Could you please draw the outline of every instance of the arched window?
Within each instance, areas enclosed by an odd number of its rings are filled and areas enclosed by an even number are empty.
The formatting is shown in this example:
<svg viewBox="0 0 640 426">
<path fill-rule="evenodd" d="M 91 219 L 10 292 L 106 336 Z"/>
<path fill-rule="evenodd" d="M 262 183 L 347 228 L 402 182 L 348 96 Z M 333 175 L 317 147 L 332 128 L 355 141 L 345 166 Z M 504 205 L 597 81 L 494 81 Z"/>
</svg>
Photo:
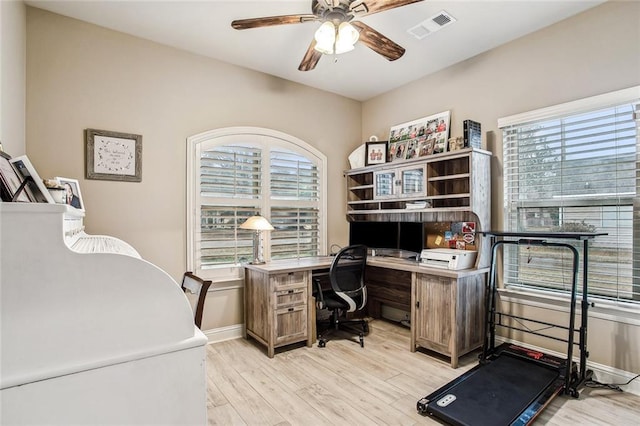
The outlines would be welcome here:
<svg viewBox="0 0 640 426">
<path fill-rule="evenodd" d="M 316 256 L 326 252 L 326 196 L 326 157 L 308 144 L 292 136 L 269 129 L 240 127 L 212 130 L 188 138 L 187 193 L 187 267 L 204 275 L 215 276 L 234 275 L 234 268 L 252 259 L 252 231 L 238 229 L 239 225 L 252 215 L 260 214 L 271 222 L 275 230 L 265 234 L 264 253 L 266 259 L 294 258 Z"/>
</svg>

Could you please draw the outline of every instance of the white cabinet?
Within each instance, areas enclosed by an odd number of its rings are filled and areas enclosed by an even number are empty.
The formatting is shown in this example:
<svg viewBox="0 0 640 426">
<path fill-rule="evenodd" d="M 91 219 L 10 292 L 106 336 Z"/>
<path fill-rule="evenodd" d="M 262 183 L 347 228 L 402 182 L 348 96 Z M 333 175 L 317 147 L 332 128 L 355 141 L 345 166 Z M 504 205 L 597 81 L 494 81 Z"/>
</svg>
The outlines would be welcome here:
<svg viewBox="0 0 640 426">
<path fill-rule="evenodd" d="M 406 198 L 426 196 L 426 164 L 422 163 L 400 168 L 381 170 L 374 173 L 374 199 L 386 199 L 399 197 Z"/>
</svg>

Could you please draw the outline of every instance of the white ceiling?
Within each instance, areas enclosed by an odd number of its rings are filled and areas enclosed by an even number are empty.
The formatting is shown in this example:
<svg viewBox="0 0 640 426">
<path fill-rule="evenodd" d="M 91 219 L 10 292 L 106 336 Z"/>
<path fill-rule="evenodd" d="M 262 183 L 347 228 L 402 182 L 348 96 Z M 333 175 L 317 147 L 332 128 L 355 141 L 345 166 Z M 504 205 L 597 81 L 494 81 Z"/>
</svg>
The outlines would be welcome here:
<svg viewBox="0 0 640 426">
<path fill-rule="evenodd" d="M 29 5 L 195 53 L 259 71 L 361 101 L 366 100 L 557 22 L 602 3 L 607 0 L 525 0 L 425 1 L 363 17 L 360 20 L 404 47 L 407 51 L 399 60 L 390 62 L 358 42 L 354 51 L 337 56 L 323 56 L 314 70 L 305 72 L 298 71 L 298 66 L 319 24 L 315 22 L 259 28 L 239 31 L 231 28 L 231 20 L 267 16 L 311 13 L 311 0 L 250 1 L 246 0 L 223 1 L 217 0 L 184 1 L 44 0 L 24 0 Z M 457 20 L 419 40 L 406 31 L 441 12 L 445 11 Z"/>
</svg>

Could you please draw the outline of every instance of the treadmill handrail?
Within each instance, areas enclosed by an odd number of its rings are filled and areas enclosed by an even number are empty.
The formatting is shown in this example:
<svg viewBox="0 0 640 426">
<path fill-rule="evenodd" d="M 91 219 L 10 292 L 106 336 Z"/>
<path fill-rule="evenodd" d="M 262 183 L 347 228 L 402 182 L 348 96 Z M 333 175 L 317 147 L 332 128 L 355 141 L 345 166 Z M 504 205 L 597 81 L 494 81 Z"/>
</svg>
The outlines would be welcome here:
<svg viewBox="0 0 640 426">
<path fill-rule="evenodd" d="M 579 259 L 578 250 L 571 244 L 559 242 L 549 242 L 545 240 L 530 238 L 521 238 L 517 240 L 503 240 L 493 241 L 491 253 L 491 261 L 485 307 L 487 316 L 485 336 L 485 341 L 483 345 L 480 362 L 485 363 L 488 357 L 495 349 L 496 314 L 496 294 L 497 290 L 496 279 L 497 274 L 496 270 L 497 252 L 500 247 L 504 245 L 533 245 L 564 248 L 570 250 L 573 256 L 571 288 L 571 297 L 568 328 L 555 324 L 548 324 L 561 328 L 568 329 L 566 362 L 565 381 L 565 393 L 569 393 L 571 386 L 571 374 L 574 340 L 575 317 L 577 293 L 577 283 Z M 517 237 L 523 234 L 510 233 L 509 237 Z M 544 238 L 554 238 L 553 234 L 544 234 Z M 537 333 L 533 333 L 527 330 L 521 330 L 525 332 L 551 338 Z M 585 367 L 581 363 L 580 368 L 581 376 Z M 580 350 L 586 350 L 582 343 L 580 341 Z M 580 330 L 580 340 L 584 335 Z"/>
</svg>

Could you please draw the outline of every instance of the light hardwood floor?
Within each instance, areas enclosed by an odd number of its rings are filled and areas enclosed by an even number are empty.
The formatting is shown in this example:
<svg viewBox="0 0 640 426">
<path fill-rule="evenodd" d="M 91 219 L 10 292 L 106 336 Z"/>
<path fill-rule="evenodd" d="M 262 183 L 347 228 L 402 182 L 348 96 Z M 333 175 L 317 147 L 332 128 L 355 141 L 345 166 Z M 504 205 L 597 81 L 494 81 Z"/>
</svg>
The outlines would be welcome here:
<svg viewBox="0 0 640 426">
<path fill-rule="evenodd" d="M 355 341 L 336 339 L 329 341 L 326 348 L 298 346 L 288 350 L 278 350 L 272 360 L 265 355 L 266 349 L 252 340 L 239 339 L 208 345 L 207 350 L 208 400 L 208 418 L 211 425 L 407 425 L 438 424 L 434 419 L 417 414 L 416 406 L 417 401 L 477 364 L 477 352 L 461 358 L 459 369 L 451 370 L 447 359 L 439 359 L 421 352 L 411 353 L 409 349 L 409 329 L 381 320 L 370 321 L 370 333 L 365 338 L 365 347 L 361 348 Z M 608 390 L 583 389 L 579 399 L 558 396 L 536 421 L 535 425 L 640 425 L 640 396 Z"/>
</svg>

